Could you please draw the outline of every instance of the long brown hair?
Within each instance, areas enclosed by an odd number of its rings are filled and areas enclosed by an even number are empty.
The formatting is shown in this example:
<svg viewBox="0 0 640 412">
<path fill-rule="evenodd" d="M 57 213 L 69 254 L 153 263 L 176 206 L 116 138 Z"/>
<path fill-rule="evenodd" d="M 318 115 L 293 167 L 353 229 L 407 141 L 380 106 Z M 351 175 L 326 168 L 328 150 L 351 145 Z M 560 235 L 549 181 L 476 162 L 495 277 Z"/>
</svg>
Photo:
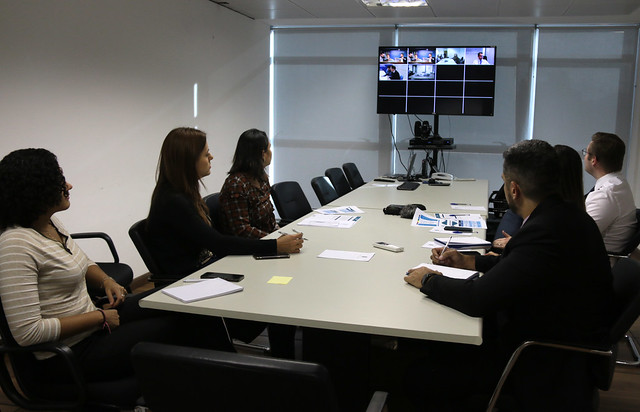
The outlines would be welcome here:
<svg viewBox="0 0 640 412">
<path fill-rule="evenodd" d="M 562 197 L 565 201 L 576 204 L 580 209 L 585 210 L 583 176 L 583 165 L 581 156 L 576 150 L 568 146 L 559 144 L 554 146 L 559 159 L 559 190 Z"/>
<path fill-rule="evenodd" d="M 152 204 L 154 203 L 161 186 L 168 186 L 184 195 L 191 200 L 202 219 L 209 223 L 208 209 L 199 192 L 200 179 L 196 167 L 196 163 L 206 144 L 206 133 L 193 128 L 182 127 L 174 129 L 165 137 L 159 157 L 156 175 L 156 185 L 152 197 Z"/>
</svg>

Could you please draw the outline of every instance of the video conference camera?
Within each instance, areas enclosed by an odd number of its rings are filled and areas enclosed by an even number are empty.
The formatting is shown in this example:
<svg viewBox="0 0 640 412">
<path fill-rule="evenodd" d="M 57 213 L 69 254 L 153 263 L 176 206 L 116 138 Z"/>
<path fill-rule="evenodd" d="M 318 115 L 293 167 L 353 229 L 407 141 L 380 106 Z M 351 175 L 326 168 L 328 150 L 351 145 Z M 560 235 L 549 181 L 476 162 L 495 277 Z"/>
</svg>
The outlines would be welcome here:
<svg viewBox="0 0 640 412">
<path fill-rule="evenodd" d="M 415 123 L 414 130 L 414 134 L 416 138 L 425 138 L 425 139 L 431 136 L 432 131 L 432 127 L 429 123 L 428 121 L 416 121 Z"/>
</svg>

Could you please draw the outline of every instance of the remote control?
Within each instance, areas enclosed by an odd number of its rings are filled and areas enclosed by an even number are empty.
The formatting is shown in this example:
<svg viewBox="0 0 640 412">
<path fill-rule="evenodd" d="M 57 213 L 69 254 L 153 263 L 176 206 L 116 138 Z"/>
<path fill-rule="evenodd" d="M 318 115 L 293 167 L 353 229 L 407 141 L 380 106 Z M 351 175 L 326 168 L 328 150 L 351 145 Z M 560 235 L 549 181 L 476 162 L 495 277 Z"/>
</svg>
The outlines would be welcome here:
<svg viewBox="0 0 640 412">
<path fill-rule="evenodd" d="M 374 247 L 394 252 L 401 252 L 405 249 L 403 247 L 389 244 L 385 242 L 374 242 L 373 245 Z"/>
</svg>

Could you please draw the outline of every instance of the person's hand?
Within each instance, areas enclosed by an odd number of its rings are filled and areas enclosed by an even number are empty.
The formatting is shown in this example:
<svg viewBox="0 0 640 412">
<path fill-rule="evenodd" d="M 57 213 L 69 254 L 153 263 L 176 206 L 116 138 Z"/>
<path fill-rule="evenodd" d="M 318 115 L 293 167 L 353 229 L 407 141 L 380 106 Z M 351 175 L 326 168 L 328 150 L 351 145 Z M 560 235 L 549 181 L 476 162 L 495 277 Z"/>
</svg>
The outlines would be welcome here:
<svg viewBox="0 0 640 412">
<path fill-rule="evenodd" d="M 404 279 L 406 282 L 419 289 L 422 287 L 422 280 L 425 275 L 431 273 L 439 275 L 442 275 L 442 273 L 429 269 L 425 267 L 420 267 L 418 268 L 410 269 L 408 270 Z"/>
<path fill-rule="evenodd" d="M 447 248 L 442 254 L 443 248 L 432 248 L 431 260 L 434 264 L 472 270 L 475 269 L 475 260 L 473 256 L 464 255 L 457 251 L 458 250 Z"/>
<path fill-rule="evenodd" d="M 504 237 L 502 238 L 497 239 L 493 241 L 492 246 L 496 248 L 504 249 L 506 245 L 509 241 L 511 239 L 511 235 L 510 235 L 506 232 L 503 229 L 502 233 Z"/>
<path fill-rule="evenodd" d="M 295 253 L 299 253 L 303 245 L 304 239 L 302 238 L 303 234 L 302 233 L 298 233 L 294 235 L 289 234 L 283 235 L 277 239 L 277 254 L 288 253 L 288 254 Z"/>
<path fill-rule="evenodd" d="M 111 330 L 118 327 L 120 323 L 118 311 L 114 309 L 106 309 L 108 310 L 103 310 L 104 316 L 105 314 L 105 319 Z"/>
<path fill-rule="evenodd" d="M 107 308 L 111 308 L 119 306 L 124 301 L 127 294 L 127 290 L 113 279 L 109 277 L 103 284 L 106 296 L 109 301 L 110 302 L 103 307 Z"/>
</svg>

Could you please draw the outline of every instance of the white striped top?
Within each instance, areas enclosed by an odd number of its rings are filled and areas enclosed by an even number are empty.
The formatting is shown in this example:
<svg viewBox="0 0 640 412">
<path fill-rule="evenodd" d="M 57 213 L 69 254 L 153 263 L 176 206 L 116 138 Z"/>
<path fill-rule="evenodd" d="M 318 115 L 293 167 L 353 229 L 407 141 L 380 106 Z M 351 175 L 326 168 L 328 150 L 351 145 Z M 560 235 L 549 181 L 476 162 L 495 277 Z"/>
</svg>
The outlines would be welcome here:
<svg viewBox="0 0 640 412">
<path fill-rule="evenodd" d="M 15 227 L 5 230 L 0 236 L 0 295 L 5 314 L 14 339 L 22 346 L 58 340 L 61 330 L 59 318 L 85 313 L 96 310 L 88 294 L 85 281 L 85 275 L 89 266 L 94 264 L 69 236 L 66 244 L 67 250 L 58 242 L 47 238 L 32 228 Z M 93 330 L 65 339 L 64 343 L 70 346 L 77 343 L 91 334 Z M 53 223 L 62 234 L 70 235 L 56 218 L 52 218 Z M 53 356 L 52 354 L 39 354 L 38 358 L 42 359 Z"/>
</svg>

